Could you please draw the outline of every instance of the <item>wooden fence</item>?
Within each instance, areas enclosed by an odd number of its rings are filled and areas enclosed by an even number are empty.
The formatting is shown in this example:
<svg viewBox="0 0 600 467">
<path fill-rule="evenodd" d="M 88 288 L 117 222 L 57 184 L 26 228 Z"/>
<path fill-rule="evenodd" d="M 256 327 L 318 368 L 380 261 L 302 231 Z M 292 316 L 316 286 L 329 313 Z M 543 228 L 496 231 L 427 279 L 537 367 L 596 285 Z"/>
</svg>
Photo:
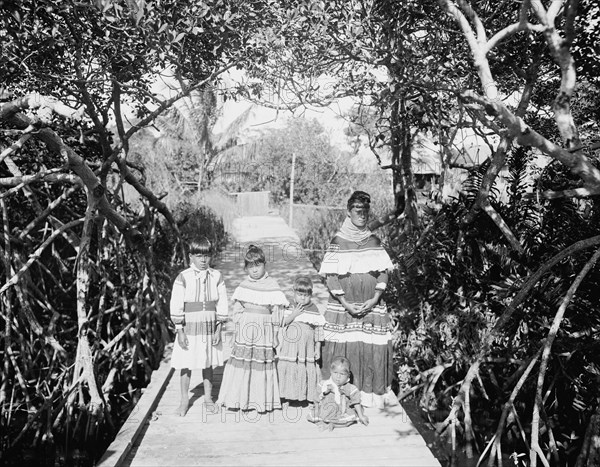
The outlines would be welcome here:
<svg viewBox="0 0 600 467">
<path fill-rule="evenodd" d="M 234 200 L 238 216 L 264 216 L 269 214 L 269 205 L 270 191 L 262 191 L 258 192 L 246 192 L 228 193 Z"/>
</svg>

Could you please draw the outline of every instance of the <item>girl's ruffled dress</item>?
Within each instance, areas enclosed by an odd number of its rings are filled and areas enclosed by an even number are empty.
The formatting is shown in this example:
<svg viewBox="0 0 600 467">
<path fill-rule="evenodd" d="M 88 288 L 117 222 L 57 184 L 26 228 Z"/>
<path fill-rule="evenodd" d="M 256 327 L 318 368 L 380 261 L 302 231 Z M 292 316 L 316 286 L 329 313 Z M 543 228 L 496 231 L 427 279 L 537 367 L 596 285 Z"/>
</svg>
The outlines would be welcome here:
<svg viewBox="0 0 600 467">
<path fill-rule="evenodd" d="M 324 338 L 323 328 L 325 320 L 314 303 L 310 303 L 305 308 L 304 312 L 295 318 L 293 322 L 283 329 L 280 335 L 280 346 L 278 350 L 278 372 L 280 396 L 285 399 L 300 401 L 313 401 L 315 387 L 321 379 L 321 374 L 315 352 L 315 348 L 318 342 L 322 342 Z"/>
<path fill-rule="evenodd" d="M 226 365 L 217 403 L 231 409 L 250 410 L 254 409 L 260 412 L 270 411 L 281 407 L 279 388 L 275 360 L 275 348 L 277 344 L 277 336 L 282 316 L 281 310 L 289 304 L 276 280 L 266 274 L 260 279 L 254 280 L 249 277 L 240 284 L 233 294 L 233 320 L 235 327 L 235 336 L 230 357 Z"/>
<path fill-rule="evenodd" d="M 172 367 L 176 369 L 198 369 L 213 368 L 223 365 L 223 347 L 221 343 L 215 347 L 212 342 L 217 322 L 226 320 L 228 311 L 226 287 L 220 272 L 214 269 L 201 270 L 192 266 L 179 273 L 174 282 L 170 303 L 170 316 L 177 329 L 183 328 L 189 341 L 188 350 L 181 348 L 177 339 L 175 339 L 171 362 Z"/>
</svg>

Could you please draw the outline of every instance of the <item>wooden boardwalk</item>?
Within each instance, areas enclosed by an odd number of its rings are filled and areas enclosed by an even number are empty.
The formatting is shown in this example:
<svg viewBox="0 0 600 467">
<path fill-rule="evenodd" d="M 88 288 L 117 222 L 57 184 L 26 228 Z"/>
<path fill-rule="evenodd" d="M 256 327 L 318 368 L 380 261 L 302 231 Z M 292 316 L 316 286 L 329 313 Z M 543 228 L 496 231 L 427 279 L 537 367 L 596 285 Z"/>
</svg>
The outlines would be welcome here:
<svg viewBox="0 0 600 467">
<path fill-rule="evenodd" d="M 203 404 L 203 385 L 200 371 L 192 372 L 190 409 L 184 418 L 174 414 L 179 402 L 179 376 L 170 369 L 168 353 L 137 406 L 99 463 L 98 467 L 119 466 L 176 466 L 259 465 L 263 466 L 280 465 L 292 466 L 307 465 L 348 466 L 353 465 L 410 466 L 440 466 L 400 405 L 384 409 L 366 408 L 365 412 L 371 420 L 369 426 L 355 425 L 347 428 L 324 432 L 305 420 L 308 408 L 295 406 L 265 414 L 209 409 Z M 216 267 L 223 272 L 230 295 L 245 276 L 243 269 L 243 254 L 249 243 L 261 245 L 266 252 L 268 273 L 277 279 L 285 292 L 290 295 L 291 285 L 296 275 L 307 274 L 313 277 L 315 284 L 314 300 L 324 310 L 328 294 L 324 286 L 318 282 L 316 272 L 301 249 L 296 235 L 280 217 L 264 216 L 237 219 L 234 224 L 235 239 L 217 261 Z M 223 367 L 215 372 L 214 399 L 218 393 Z M 233 337 L 229 329 L 224 335 L 226 359 Z"/>
</svg>

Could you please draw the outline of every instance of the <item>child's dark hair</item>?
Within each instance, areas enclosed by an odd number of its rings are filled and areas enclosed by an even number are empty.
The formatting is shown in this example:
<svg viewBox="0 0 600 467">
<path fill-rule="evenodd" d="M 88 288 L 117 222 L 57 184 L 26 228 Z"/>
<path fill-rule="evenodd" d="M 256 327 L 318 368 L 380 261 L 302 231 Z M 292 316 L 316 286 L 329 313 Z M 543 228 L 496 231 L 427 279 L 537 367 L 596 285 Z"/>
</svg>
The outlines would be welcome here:
<svg viewBox="0 0 600 467">
<path fill-rule="evenodd" d="M 259 247 L 255 245 L 250 245 L 247 251 L 244 256 L 244 262 L 246 268 L 253 265 L 262 264 L 266 264 L 265 256 L 263 250 Z"/>
<path fill-rule="evenodd" d="M 348 375 L 351 372 L 350 361 L 346 358 L 342 356 L 337 356 L 332 359 L 330 366 L 331 371 L 332 369 L 342 367 L 348 371 Z"/>
<path fill-rule="evenodd" d="M 293 290 L 298 292 L 307 294 L 312 295 L 313 289 L 313 283 L 309 276 L 300 276 L 295 279 L 293 286 Z"/>
<path fill-rule="evenodd" d="M 188 251 L 190 255 L 202 254 L 207 255 L 212 255 L 212 244 L 208 238 L 204 236 L 201 237 L 198 237 L 193 239 L 188 242 Z"/>
<path fill-rule="evenodd" d="M 370 208 L 370 203 L 371 199 L 369 194 L 365 192 L 361 191 L 354 191 L 348 200 L 347 205 L 347 209 L 350 210 L 354 207 L 364 207 L 368 209 Z"/>
</svg>

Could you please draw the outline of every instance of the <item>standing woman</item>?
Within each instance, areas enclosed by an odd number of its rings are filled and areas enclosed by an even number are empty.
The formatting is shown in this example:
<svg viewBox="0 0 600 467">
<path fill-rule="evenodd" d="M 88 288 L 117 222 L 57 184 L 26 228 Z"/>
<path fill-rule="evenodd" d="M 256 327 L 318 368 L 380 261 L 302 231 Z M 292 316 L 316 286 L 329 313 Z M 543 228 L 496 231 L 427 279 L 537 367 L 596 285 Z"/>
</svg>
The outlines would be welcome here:
<svg viewBox="0 0 600 467">
<path fill-rule="evenodd" d="M 350 362 L 353 378 L 352 382 L 361 391 L 361 403 L 367 407 L 382 407 L 386 404 L 396 404 L 397 400 L 390 391 L 393 377 L 393 351 L 390 327 L 390 317 L 381 296 L 387 285 L 388 271 L 394 266 L 380 241 L 367 227 L 370 207 L 370 195 L 361 191 L 355 191 L 347 201 L 347 216 L 340 229 L 332 239 L 318 273 L 325 277 L 330 296 L 325 314 L 326 323 L 324 327 L 325 340 L 322 356 L 322 371 L 324 380 L 329 378 L 329 368 L 334 357 L 345 356 Z"/>
</svg>

